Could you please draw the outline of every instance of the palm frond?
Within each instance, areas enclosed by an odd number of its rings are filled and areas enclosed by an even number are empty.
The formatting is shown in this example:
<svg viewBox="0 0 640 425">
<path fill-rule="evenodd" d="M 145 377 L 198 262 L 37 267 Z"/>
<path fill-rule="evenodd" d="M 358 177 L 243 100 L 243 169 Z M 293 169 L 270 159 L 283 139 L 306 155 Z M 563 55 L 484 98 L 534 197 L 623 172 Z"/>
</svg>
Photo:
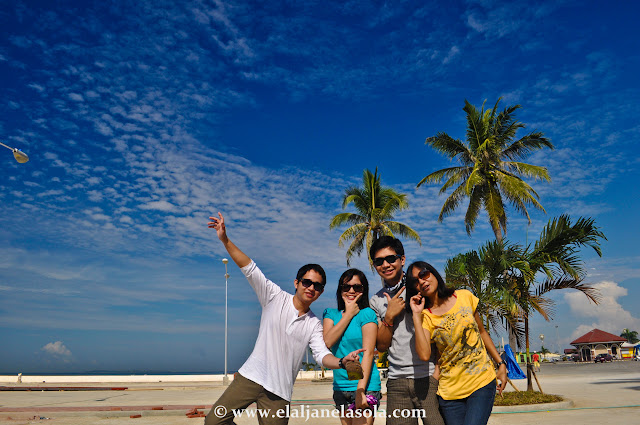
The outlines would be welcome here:
<svg viewBox="0 0 640 425">
<path fill-rule="evenodd" d="M 344 224 L 348 224 L 353 225 L 361 223 L 366 223 L 367 218 L 357 214 L 351 213 L 341 213 L 335 216 L 334 216 L 329 225 L 330 229 L 333 229 L 340 226 Z"/>
<path fill-rule="evenodd" d="M 596 288 L 588 284 L 584 283 L 582 279 L 576 279 L 567 275 L 554 279 L 547 279 L 537 287 L 535 292 L 536 296 L 540 296 L 553 290 L 566 289 L 573 289 L 582 292 L 589 300 L 595 304 L 599 304 L 601 297 L 600 291 Z"/>
<path fill-rule="evenodd" d="M 457 187 L 446 200 L 442 208 L 437 221 L 442 221 L 444 217 L 445 217 L 452 213 L 466 196 L 465 185 L 464 183 Z"/>
<path fill-rule="evenodd" d="M 539 238 L 535 243 L 531 255 L 532 261 L 539 264 L 554 263 L 564 272 L 576 278 L 583 274 L 582 260 L 575 254 L 581 246 L 589 246 L 601 257 L 600 239 L 607 239 L 595 224 L 594 220 L 590 218 L 579 218 L 573 226 L 569 215 L 562 215 L 551 220 L 543 229 Z"/>
<path fill-rule="evenodd" d="M 520 162 L 503 162 L 503 164 L 507 169 L 513 173 L 538 180 L 545 180 L 550 182 L 551 180 L 546 167 L 538 166 L 524 163 Z"/>
<path fill-rule="evenodd" d="M 478 111 L 476 107 L 465 100 L 465 105 L 462 109 L 466 112 L 467 124 L 467 140 L 472 156 L 474 156 L 479 146 L 484 142 L 486 131 L 483 124 L 484 107 L 484 103 L 481 111 Z"/>
<path fill-rule="evenodd" d="M 410 227 L 402 223 L 394 221 L 386 221 L 384 224 L 394 233 L 403 237 L 412 239 L 416 241 L 421 245 L 421 240 L 419 234 L 414 230 Z"/>
<path fill-rule="evenodd" d="M 494 187 L 488 184 L 485 193 L 483 197 L 484 207 L 487 213 L 494 232 L 501 230 L 503 234 L 506 234 L 507 217 L 505 211 L 504 206 L 500 192 Z"/>
<path fill-rule="evenodd" d="M 470 157 L 470 153 L 466 145 L 459 140 L 454 139 L 444 132 L 439 132 L 434 136 L 426 138 L 425 144 L 430 146 L 438 152 L 452 159 L 459 155 L 461 160 L 462 159 Z"/>
<path fill-rule="evenodd" d="M 338 241 L 338 245 L 341 247 L 344 246 L 344 243 L 354 238 L 357 238 L 360 233 L 366 233 L 368 230 L 368 223 L 361 223 L 352 226 L 348 228 L 343 232 Z"/>
<path fill-rule="evenodd" d="M 355 255 L 360 255 L 364 247 L 364 241 L 369 232 L 365 231 L 357 232 L 346 253 L 346 258 L 347 266 L 351 266 L 351 258 Z"/>
<path fill-rule="evenodd" d="M 449 179 L 460 174 L 460 172 L 469 168 L 470 167 L 451 167 L 436 171 L 426 176 L 418 183 L 416 187 L 420 187 L 422 184 L 441 183 L 444 178 Z"/>
<path fill-rule="evenodd" d="M 475 227 L 476 222 L 480 209 L 483 204 L 485 187 L 480 186 L 474 188 L 471 193 L 469 197 L 469 204 L 465 216 L 465 223 L 466 231 L 469 236 Z"/>
<path fill-rule="evenodd" d="M 502 152 L 501 157 L 513 160 L 524 158 L 533 152 L 545 148 L 554 149 L 554 147 L 550 140 L 544 136 L 542 132 L 533 132 L 514 142 Z"/>
</svg>

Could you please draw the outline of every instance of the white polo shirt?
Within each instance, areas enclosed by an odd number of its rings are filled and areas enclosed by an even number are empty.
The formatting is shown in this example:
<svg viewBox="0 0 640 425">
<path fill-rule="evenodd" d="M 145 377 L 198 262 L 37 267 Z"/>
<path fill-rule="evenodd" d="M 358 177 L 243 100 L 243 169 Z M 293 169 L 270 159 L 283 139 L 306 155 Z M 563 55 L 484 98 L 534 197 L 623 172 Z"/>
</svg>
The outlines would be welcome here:
<svg viewBox="0 0 640 425">
<path fill-rule="evenodd" d="M 325 356 L 331 354 L 324 342 L 321 321 L 310 310 L 300 317 L 293 303 L 293 297 L 267 278 L 252 260 L 251 263 L 241 269 L 256 293 L 262 308 L 259 332 L 253 352 L 238 372 L 244 377 L 260 385 L 265 389 L 290 402 L 296 376 L 301 367 L 307 344 L 311 347 L 314 358 L 319 365 Z"/>
</svg>

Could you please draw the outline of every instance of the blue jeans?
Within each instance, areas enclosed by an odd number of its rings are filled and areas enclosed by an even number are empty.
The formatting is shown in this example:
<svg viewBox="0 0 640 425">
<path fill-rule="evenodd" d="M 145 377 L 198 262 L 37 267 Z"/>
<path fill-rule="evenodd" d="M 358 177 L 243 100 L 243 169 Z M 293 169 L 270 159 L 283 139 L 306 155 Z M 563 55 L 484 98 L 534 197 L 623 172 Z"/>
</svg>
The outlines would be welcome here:
<svg viewBox="0 0 640 425">
<path fill-rule="evenodd" d="M 496 389 L 496 382 L 495 380 L 485 386 L 475 391 L 467 398 L 455 400 L 445 400 L 440 397 L 438 397 L 442 415 L 446 425 L 486 425 L 489 419 L 492 409 L 495 397 Z"/>
</svg>

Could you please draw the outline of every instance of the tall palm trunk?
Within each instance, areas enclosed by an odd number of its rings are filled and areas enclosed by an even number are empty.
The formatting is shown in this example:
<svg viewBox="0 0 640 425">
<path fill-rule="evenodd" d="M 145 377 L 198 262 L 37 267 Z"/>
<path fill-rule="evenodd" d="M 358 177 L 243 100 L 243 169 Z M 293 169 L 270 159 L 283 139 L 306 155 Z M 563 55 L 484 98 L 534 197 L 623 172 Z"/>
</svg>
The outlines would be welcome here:
<svg viewBox="0 0 640 425">
<path fill-rule="evenodd" d="M 494 223 L 494 221 L 491 221 L 491 226 L 494 233 L 495 237 L 498 242 L 502 242 L 503 238 L 503 236 L 502 232 L 498 223 Z"/>
<path fill-rule="evenodd" d="M 529 325 L 528 314 L 527 312 L 524 318 L 525 326 L 526 353 L 526 358 L 527 380 L 527 392 L 534 392 L 532 381 L 532 365 L 530 361 L 529 348 L 530 350 L 529 339 Z"/>
</svg>

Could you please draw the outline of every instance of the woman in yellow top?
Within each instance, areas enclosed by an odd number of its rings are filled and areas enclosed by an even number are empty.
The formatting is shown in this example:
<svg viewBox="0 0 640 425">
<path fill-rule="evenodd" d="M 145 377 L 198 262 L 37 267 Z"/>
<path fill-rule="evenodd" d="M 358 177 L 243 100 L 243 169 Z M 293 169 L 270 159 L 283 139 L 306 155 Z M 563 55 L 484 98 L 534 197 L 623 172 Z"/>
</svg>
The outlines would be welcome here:
<svg viewBox="0 0 640 425">
<path fill-rule="evenodd" d="M 469 290 L 456 290 L 447 287 L 439 273 L 428 263 L 420 261 L 410 265 L 407 271 L 407 298 L 411 295 L 410 302 L 416 332 L 415 337 L 416 350 L 421 359 L 428 360 L 431 355 L 431 342 L 435 343 L 439 353 L 440 379 L 438 389 L 438 397 L 442 415 L 447 425 L 486 425 L 492 410 L 496 389 L 501 393 L 507 382 L 506 364 L 502 360 L 476 311 L 478 300 Z M 491 358 L 497 363 L 498 369 L 496 374 Z M 496 376 L 500 382 L 500 386 L 496 385 Z M 425 332 L 417 332 L 422 327 Z"/>
</svg>

